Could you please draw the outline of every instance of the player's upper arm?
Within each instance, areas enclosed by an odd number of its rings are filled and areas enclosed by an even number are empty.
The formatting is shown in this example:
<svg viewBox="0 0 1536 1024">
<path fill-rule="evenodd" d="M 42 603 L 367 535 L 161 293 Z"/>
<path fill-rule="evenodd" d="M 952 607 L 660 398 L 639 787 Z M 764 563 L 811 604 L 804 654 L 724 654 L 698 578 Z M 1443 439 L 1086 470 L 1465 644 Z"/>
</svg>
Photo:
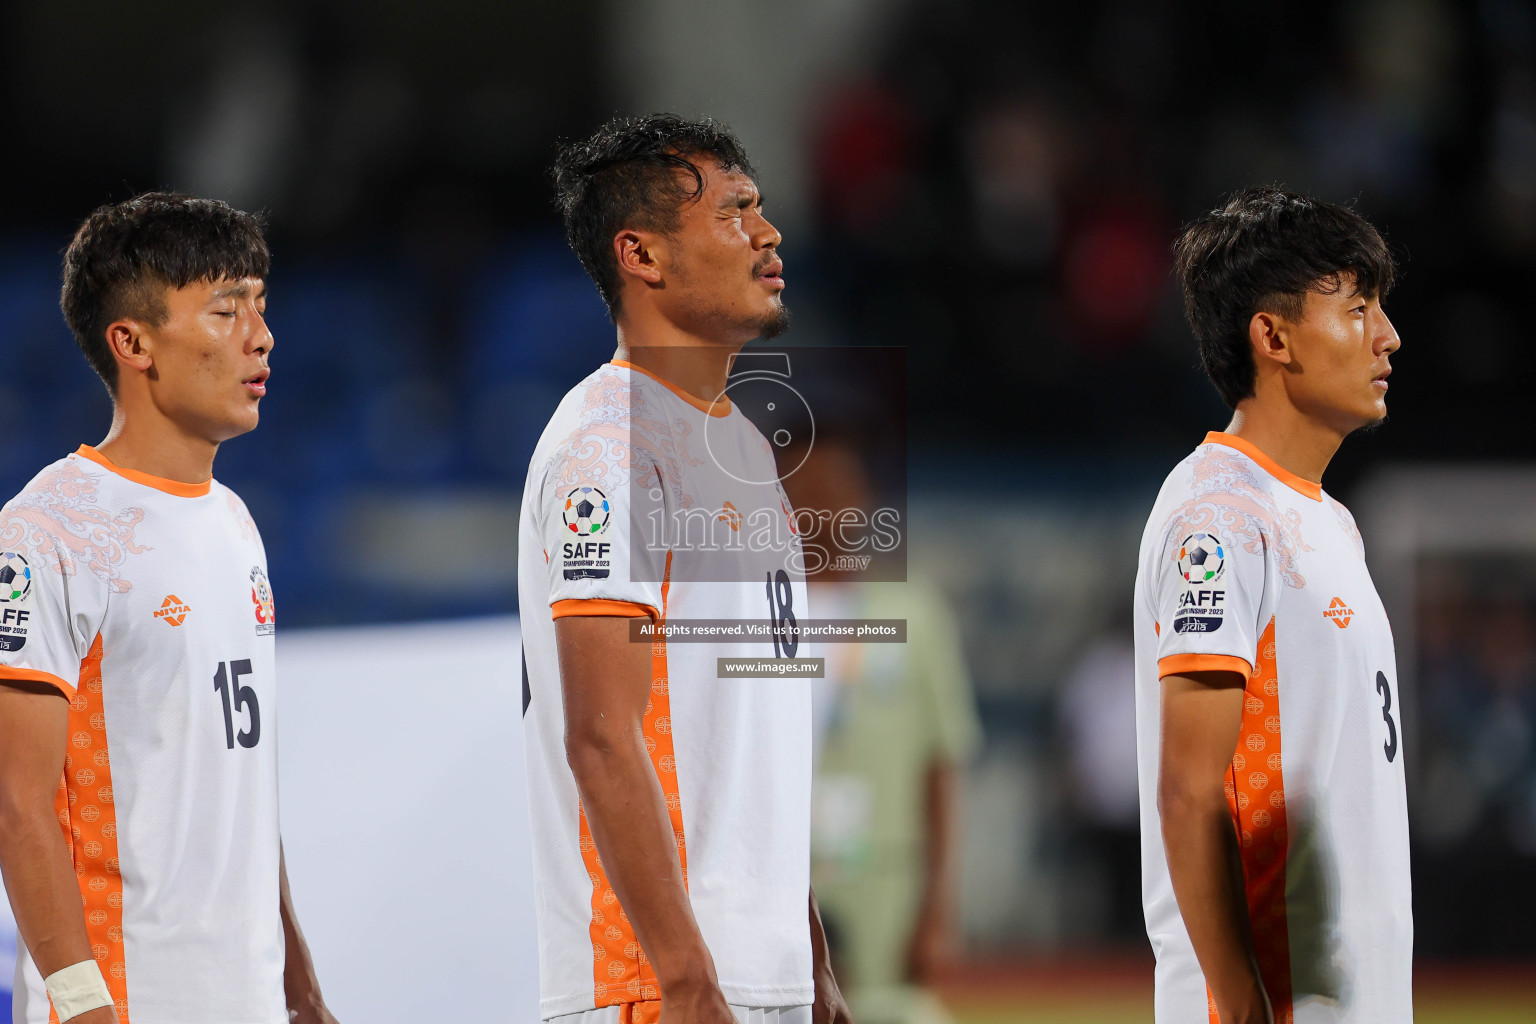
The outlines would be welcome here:
<svg viewBox="0 0 1536 1024">
<path fill-rule="evenodd" d="M 566 732 L 565 738 L 568 759 L 590 748 L 610 749 L 626 731 L 640 731 L 652 684 L 651 643 L 630 640 L 630 618 L 618 616 L 579 615 L 559 618 L 554 622 Z"/>
<path fill-rule="evenodd" d="M 55 798 L 64 768 L 68 731 L 69 704 L 61 692 L 51 683 L 10 680 L 0 682 L 0 833 L 29 816 L 44 813 L 51 817 Z"/>
<path fill-rule="evenodd" d="M 1222 780 L 1231 762 L 1241 726 L 1247 676 L 1241 672 L 1217 671 L 1165 675 L 1161 680 L 1161 726 L 1158 801 L 1160 809 L 1173 802 L 1209 801 L 1222 793 Z"/>
</svg>

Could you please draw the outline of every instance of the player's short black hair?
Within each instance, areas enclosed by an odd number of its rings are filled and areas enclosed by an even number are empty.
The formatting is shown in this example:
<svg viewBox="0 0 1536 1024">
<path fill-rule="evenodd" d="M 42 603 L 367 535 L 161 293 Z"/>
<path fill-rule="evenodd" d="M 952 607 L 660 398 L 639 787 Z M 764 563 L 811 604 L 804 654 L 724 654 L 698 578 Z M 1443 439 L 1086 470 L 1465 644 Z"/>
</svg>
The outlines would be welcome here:
<svg viewBox="0 0 1536 1024">
<path fill-rule="evenodd" d="M 676 229 L 682 204 L 697 200 L 705 185 L 697 159 L 711 156 L 725 170 L 756 174 L 739 140 L 727 126 L 711 119 L 689 121 L 672 114 L 660 113 L 639 117 L 614 117 L 583 141 L 561 143 L 552 170 L 557 205 L 563 217 L 568 241 L 597 287 L 612 320 L 620 310 L 620 278 L 612 240 L 626 226 L 665 233 Z"/>
<path fill-rule="evenodd" d="M 223 202 L 176 193 L 145 193 L 132 199 L 98 208 L 81 225 L 65 253 L 60 304 L 66 321 L 90 364 L 115 396 L 119 369 L 104 335 L 107 327 L 119 318 L 132 317 L 153 324 L 163 323 L 167 313 L 163 290 L 222 278 L 267 277 L 271 257 L 258 215 L 240 211 Z"/>
<path fill-rule="evenodd" d="M 1248 328 L 1253 315 L 1263 309 L 1296 322 L 1302 318 L 1306 293 L 1317 289 L 1329 294 L 1343 286 L 1347 274 L 1363 296 L 1382 296 L 1392 289 L 1397 266 L 1391 250 L 1377 229 L 1355 210 L 1270 186 L 1250 187 L 1230 196 L 1224 205 L 1187 224 L 1174 246 L 1176 269 L 1182 285 L 1187 318 L 1196 337 L 1203 366 L 1225 403 L 1232 408 L 1254 393 L 1255 369 Z"/>
</svg>

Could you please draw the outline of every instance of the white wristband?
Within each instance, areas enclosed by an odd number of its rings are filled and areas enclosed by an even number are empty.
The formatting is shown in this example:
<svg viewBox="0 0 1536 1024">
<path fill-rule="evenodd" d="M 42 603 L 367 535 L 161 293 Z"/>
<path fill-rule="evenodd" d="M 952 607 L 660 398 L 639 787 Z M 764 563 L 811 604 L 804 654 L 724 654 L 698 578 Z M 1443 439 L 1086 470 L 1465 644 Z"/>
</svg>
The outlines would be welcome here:
<svg viewBox="0 0 1536 1024">
<path fill-rule="evenodd" d="M 114 1002 L 96 962 L 90 959 L 59 970 L 45 979 L 45 984 L 59 1020 L 64 1022 L 89 1011 L 103 1007 L 113 1006 Z"/>
</svg>

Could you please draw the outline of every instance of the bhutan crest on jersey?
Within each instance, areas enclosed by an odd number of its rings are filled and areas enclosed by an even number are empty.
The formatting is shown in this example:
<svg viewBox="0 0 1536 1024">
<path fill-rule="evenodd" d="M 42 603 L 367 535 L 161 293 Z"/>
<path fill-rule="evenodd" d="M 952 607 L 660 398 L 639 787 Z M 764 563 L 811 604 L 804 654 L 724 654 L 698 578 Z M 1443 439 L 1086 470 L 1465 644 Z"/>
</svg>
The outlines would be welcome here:
<svg viewBox="0 0 1536 1024">
<path fill-rule="evenodd" d="M 250 574 L 251 594 L 256 622 L 255 633 L 259 636 L 273 635 L 275 631 L 275 601 L 265 573 L 261 567 L 257 566 L 252 569 Z"/>
</svg>

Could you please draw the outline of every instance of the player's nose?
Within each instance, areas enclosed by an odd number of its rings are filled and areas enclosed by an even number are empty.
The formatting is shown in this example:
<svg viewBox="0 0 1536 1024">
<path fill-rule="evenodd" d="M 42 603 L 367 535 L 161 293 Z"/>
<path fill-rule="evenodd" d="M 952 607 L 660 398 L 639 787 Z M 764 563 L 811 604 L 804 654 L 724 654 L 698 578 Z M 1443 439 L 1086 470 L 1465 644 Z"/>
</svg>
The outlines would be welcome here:
<svg viewBox="0 0 1536 1024">
<path fill-rule="evenodd" d="M 1373 342 L 1373 348 L 1377 354 L 1389 355 L 1397 351 L 1401 346 L 1401 340 L 1387 314 L 1378 307 Z"/>
<path fill-rule="evenodd" d="M 782 235 L 767 218 L 759 212 L 758 217 L 760 224 L 758 229 L 754 234 L 754 241 L 756 248 L 762 249 L 771 248 L 777 248 L 782 242 Z"/>
<path fill-rule="evenodd" d="M 258 318 L 257 324 L 250 337 L 247 347 L 248 352 L 255 354 L 269 354 L 275 345 L 275 338 L 265 322 L 264 318 Z"/>
</svg>

